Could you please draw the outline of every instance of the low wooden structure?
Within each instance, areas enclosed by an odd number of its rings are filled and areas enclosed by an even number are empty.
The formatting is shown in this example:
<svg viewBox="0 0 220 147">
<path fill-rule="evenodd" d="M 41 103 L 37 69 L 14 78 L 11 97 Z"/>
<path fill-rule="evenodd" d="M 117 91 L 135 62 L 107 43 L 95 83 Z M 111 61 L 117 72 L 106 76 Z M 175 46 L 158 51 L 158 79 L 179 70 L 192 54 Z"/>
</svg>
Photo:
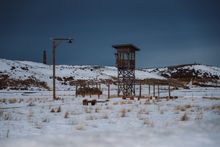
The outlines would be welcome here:
<svg viewBox="0 0 220 147">
<path fill-rule="evenodd" d="M 167 86 L 168 88 L 168 96 L 163 97 L 169 99 L 177 98 L 175 96 L 171 96 L 171 86 L 174 90 L 175 89 L 179 87 L 182 87 L 187 88 L 184 85 L 179 82 L 175 80 L 170 79 L 166 80 L 168 79 L 145 79 L 143 80 L 136 80 L 136 85 L 139 85 L 139 93 L 138 98 L 141 99 L 139 98 L 144 98 L 142 92 L 142 88 L 144 85 L 148 85 L 148 98 L 152 99 L 151 98 L 153 97 L 157 99 L 161 98 L 160 93 L 160 87 L 163 86 Z M 153 93 L 151 96 L 151 87 L 153 87 Z M 157 87 L 157 92 L 156 90 Z"/>
<path fill-rule="evenodd" d="M 91 95 L 98 95 L 99 98 L 101 94 L 102 95 L 101 87 L 101 83 L 96 81 L 79 80 L 77 81 L 75 81 L 71 82 L 71 85 L 75 85 L 75 96 L 78 97 L 76 96 L 80 95 L 84 97 L 87 95 L 89 95 L 91 98 Z"/>
</svg>

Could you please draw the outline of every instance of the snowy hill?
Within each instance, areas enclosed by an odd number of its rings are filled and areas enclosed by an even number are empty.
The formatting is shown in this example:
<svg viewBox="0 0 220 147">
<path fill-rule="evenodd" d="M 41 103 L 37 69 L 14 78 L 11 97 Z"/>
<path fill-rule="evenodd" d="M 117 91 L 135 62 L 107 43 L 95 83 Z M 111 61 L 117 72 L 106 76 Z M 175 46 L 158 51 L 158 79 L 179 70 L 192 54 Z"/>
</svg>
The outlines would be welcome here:
<svg viewBox="0 0 220 147">
<path fill-rule="evenodd" d="M 23 89 L 32 88 L 39 89 L 39 87 L 45 89 L 50 89 L 52 86 L 52 79 L 51 81 L 52 73 L 52 66 L 34 62 L 26 61 L 17 61 L 2 59 L 0 59 L 0 78 L 1 82 L 0 89 L 5 89 L 8 87 L 12 87 L 12 89 Z M 117 68 L 109 66 L 83 65 L 84 66 L 61 65 L 57 65 L 56 68 L 57 84 L 57 88 L 62 90 L 66 89 L 70 89 L 69 81 L 74 80 L 94 80 L 94 79 L 98 80 L 115 79 L 117 76 Z M 136 79 L 165 79 L 164 77 L 160 76 L 155 73 L 150 73 L 146 71 L 138 70 L 136 72 Z M 23 87 L 21 82 L 23 82 Z"/>
<path fill-rule="evenodd" d="M 206 86 L 220 86 L 219 84 L 220 76 L 220 68 L 218 67 L 211 66 L 198 64 L 184 64 L 186 65 L 182 65 L 170 66 L 162 68 L 146 69 L 144 70 L 152 73 L 157 74 L 164 77 L 169 79 L 170 78 L 187 83 L 192 82 L 193 85 Z"/>
<path fill-rule="evenodd" d="M 34 62 L 28 61 L 16 61 L 12 60 L 0 59 L 0 89 L 4 89 L 25 90 L 29 89 L 36 90 L 45 90 L 51 89 L 52 85 L 52 66 Z M 136 70 L 136 79 L 174 79 L 184 83 L 186 85 L 190 83 L 194 85 L 201 86 L 220 86 L 220 68 L 211 66 L 195 64 L 189 64 L 185 65 L 170 66 L 162 68 L 146 69 L 142 69 Z M 70 84 L 71 81 L 82 80 L 97 80 L 101 81 L 106 80 L 116 80 L 117 76 L 117 68 L 110 66 L 84 65 L 80 66 L 76 65 L 75 66 L 69 65 L 56 65 L 57 86 L 58 90 L 68 90 L 74 88 Z"/>
</svg>

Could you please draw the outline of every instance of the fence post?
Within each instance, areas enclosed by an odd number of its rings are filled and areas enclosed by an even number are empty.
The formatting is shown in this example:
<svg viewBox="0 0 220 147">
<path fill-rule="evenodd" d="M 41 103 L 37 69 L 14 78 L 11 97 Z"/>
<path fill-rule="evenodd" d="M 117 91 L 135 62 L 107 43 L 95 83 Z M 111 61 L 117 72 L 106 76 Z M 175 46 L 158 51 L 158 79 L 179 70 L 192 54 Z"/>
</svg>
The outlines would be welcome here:
<svg viewBox="0 0 220 147">
<path fill-rule="evenodd" d="M 139 100 L 141 97 L 141 92 L 142 86 L 140 82 L 139 89 Z"/>
<path fill-rule="evenodd" d="M 155 83 L 153 86 L 153 97 L 155 97 Z"/>
<path fill-rule="evenodd" d="M 77 83 L 75 86 L 75 96 L 78 97 L 77 93 L 78 87 Z"/>
<path fill-rule="evenodd" d="M 160 98 L 160 88 L 159 83 L 157 87 L 158 89 L 158 101 Z"/>
<path fill-rule="evenodd" d="M 168 97 L 170 100 L 171 95 L 170 90 L 170 83 L 168 86 L 169 95 Z"/>
<path fill-rule="evenodd" d="M 110 84 L 106 85 L 108 86 L 108 99 L 110 99 Z"/>
</svg>

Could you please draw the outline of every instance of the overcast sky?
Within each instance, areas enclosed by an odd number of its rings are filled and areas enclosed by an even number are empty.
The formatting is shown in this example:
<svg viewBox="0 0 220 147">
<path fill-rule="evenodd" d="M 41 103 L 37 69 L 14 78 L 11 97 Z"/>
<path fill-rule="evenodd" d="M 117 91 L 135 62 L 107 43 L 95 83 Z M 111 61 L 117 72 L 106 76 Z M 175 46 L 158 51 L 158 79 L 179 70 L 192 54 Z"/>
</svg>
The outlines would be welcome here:
<svg viewBox="0 0 220 147">
<path fill-rule="evenodd" d="M 72 37 L 75 39 L 73 44 L 60 44 L 57 48 L 57 63 L 62 64 L 81 65 L 85 64 L 108 65 L 114 65 L 115 61 L 113 44 L 131 43 L 142 49 L 137 54 L 137 61 L 136 63 L 138 67 L 156 67 L 179 64 L 192 63 L 199 63 L 211 65 L 220 66 L 220 0 L 0 0 L 0 58 L 23 60 L 29 60 L 41 62 L 43 49 L 46 49 L 48 63 L 51 63 L 51 37 Z"/>
</svg>

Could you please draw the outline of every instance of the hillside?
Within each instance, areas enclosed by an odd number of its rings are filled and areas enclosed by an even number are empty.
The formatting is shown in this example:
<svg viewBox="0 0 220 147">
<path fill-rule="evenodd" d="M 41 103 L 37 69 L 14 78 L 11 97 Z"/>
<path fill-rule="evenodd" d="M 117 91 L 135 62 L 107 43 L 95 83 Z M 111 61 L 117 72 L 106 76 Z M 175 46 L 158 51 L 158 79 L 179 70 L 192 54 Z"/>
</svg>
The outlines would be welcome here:
<svg viewBox="0 0 220 147">
<path fill-rule="evenodd" d="M 0 59 L 0 79 L 1 83 L 0 85 L 0 89 L 5 89 L 9 88 L 14 90 L 19 89 L 23 90 L 28 89 L 38 89 L 36 90 L 50 89 L 52 86 L 52 66 L 34 62 L 26 61 L 17 61 L 2 59 Z M 57 84 L 57 88 L 61 90 L 67 90 L 73 88 L 69 84 L 70 81 L 79 80 L 115 80 L 117 76 L 117 68 L 109 66 L 84 65 L 82 66 L 74 65 L 76 66 L 68 65 L 57 65 L 56 68 Z M 136 79 L 165 79 L 164 77 L 160 76 L 155 73 L 151 73 L 137 69 L 136 74 Z"/>
<path fill-rule="evenodd" d="M 16 61 L 12 60 L 0 59 L 0 89 L 25 90 L 47 90 L 51 89 L 52 85 L 52 66 L 34 62 L 28 61 Z M 186 85 L 192 85 L 208 87 L 220 86 L 220 68 L 218 67 L 196 64 L 189 64 L 185 65 L 170 66 L 162 68 L 144 69 L 140 69 L 136 70 L 136 77 L 138 80 L 149 79 L 174 79 Z M 117 77 L 117 68 L 110 66 L 84 65 L 79 66 L 77 65 L 56 65 L 57 87 L 58 90 L 69 90 L 73 88 L 70 83 L 71 81 L 84 80 L 96 80 L 101 81 L 110 80 L 115 81 Z"/>
<path fill-rule="evenodd" d="M 202 86 L 206 87 L 220 86 L 220 68 L 218 67 L 211 66 L 198 64 L 184 64 L 182 65 L 170 66 L 162 68 L 145 69 L 145 71 L 159 75 L 168 79 L 175 79 L 186 84 L 190 84 L 189 83 L 193 85 Z"/>
</svg>

